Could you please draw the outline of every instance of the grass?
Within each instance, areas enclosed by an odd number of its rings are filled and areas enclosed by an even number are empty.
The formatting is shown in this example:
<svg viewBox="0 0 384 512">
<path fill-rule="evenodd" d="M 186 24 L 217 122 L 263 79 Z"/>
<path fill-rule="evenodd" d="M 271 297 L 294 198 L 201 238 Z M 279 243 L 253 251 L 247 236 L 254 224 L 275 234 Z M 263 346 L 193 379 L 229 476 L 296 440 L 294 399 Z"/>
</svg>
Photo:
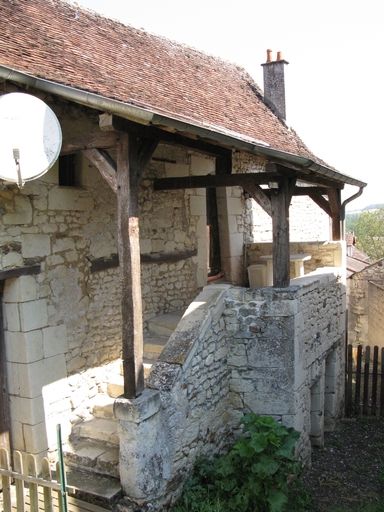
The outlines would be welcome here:
<svg viewBox="0 0 384 512">
<path fill-rule="evenodd" d="M 209 498 L 202 502 L 197 503 L 191 506 L 178 505 L 172 510 L 175 512 L 189 512 L 193 511 L 200 512 L 228 512 L 228 508 L 227 504 L 222 502 L 217 498 Z M 329 511 L 330 512 L 384 512 L 384 498 L 377 502 L 356 504 L 358 505 L 355 507 L 350 505 L 336 508 Z M 307 503 L 294 503 L 290 502 L 287 507 L 287 512 L 299 512 L 306 511 L 310 512 L 313 509 L 307 507 L 311 506 Z"/>
<path fill-rule="evenodd" d="M 384 512 L 384 498 L 377 502 L 363 503 L 358 504 L 356 508 L 349 505 L 347 506 L 340 507 L 333 509 L 328 512 Z"/>
</svg>

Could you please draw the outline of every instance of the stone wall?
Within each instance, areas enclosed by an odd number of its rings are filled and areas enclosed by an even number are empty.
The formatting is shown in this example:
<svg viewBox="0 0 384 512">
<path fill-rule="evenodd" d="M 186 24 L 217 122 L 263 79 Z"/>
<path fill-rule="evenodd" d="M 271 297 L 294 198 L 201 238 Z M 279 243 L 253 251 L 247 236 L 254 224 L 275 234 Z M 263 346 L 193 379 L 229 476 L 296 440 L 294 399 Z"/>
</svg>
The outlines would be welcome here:
<svg viewBox="0 0 384 512">
<path fill-rule="evenodd" d="M 295 281 L 291 287 L 284 289 L 267 288 L 248 289 L 219 285 L 208 285 L 189 307 L 148 378 L 148 389 L 136 400 L 116 399 L 115 414 L 120 423 L 120 472 L 122 485 L 127 495 L 142 506 L 149 501 L 155 509 L 165 502 L 170 503 L 180 492 L 182 483 L 198 456 L 212 456 L 223 451 L 240 435 L 239 424 L 241 417 L 248 412 L 270 415 L 302 432 L 297 454 L 304 463 L 310 460 L 311 445 L 323 445 L 324 429 L 332 429 L 342 410 L 344 385 L 345 321 L 345 286 L 340 278 L 339 269 L 321 269 Z"/>
<path fill-rule="evenodd" d="M 384 320 L 383 316 L 384 296 L 384 283 L 380 284 L 372 282 L 369 282 L 368 289 L 369 302 L 368 315 L 368 323 L 369 327 L 368 336 L 368 343 L 371 347 L 376 345 L 381 348 L 384 347 Z"/>
<path fill-rule="evenodd" d="M 228 349 L 225 334 L 225 324 L 222 316 L 227 285 L 207 286 L 187 310 L 157 362 L 153 367 L 147 381 L 147 388 L 139 399 L 129 401 L 119 397 L 115 403 L 115 415 L 120 421 L 120 477 L 125 493 L 136 501 L 151 499 L 162 499 L 165 493 L 171 496 L 178 493 L 186 473 L 191 470 L 197 456 L 208 456 L 223 449 L 227 445 L 231 432 L 239 419 L 231 407 L 230 377 L 227 365 Z"/>
<path fill-rule="evenodd" d="M 302 242 L 290 242 L 290 254 L 307 254 L 311 256 L 309 260 L 304 262 L 304 270 L 305 274 L 312 272 L 321 267 L 338 267 L 345 270 L 345 242 L 341 241 L 306 241 Z M 266 265 L 265 261 L 260 260 L 260 256 L 271 255 L 273 250 L 271 242 L 262 243 L 256 243 L 248 244 L 246 250 L 247 259 L 246 266 L 257 264 L 262 264 Z M 291 262 L 291 279 L 295 278 L 295 271 L 294 262 Z"/>
<path fill-rule="evenodd" d="M 380 260 L 362 270 L 353 274 L 347 279 L 348 297 L 348 342 L 356 346 L 361 344 L 365 347 L 369 344 L 382 346 L 383 342 L 379 339 L 381 330 L 380 323 L 382 303 L 380 307 L 381 293 L 380 287 L 384 284 L 384 260 Z M 377 310 L 379 313 L 378 318 L 373 318 Z M 373 330 L 371 333 L 371 325 Z"/>
<path fill-rule="evenodd" d="M 64 439 L 72 424 L 90 417 L 90 401 L 99 392 L 104 391 L 111 375 L 119 372 L 119 360 L 121 353 L 121 303 L 120 280 L 118 267 L 92 273 L 91 262 L 100 259 L 108 260 L 118 253 L 116 235 L 116 196 L 95 168 L 80 154 L 75 158 L 79 187 L 59 187 L 58 162 L 40 179 L 26 183 L 21 189 L 14 185 L 2 185 L 0 192 L 0 269 L 5 270 L 39 263 L 42 269 L 38 275 L 6 280 L 4 295 L 5 338 L 14 448 L 40 456 L 46 455 L 47 448 L 54 450 L 56 446 L 56 423 L 62 420 Z M 214 159 L 183 150 L 160 145 L 146 171 L 139 192 L 141 252 L 147 254 L 197 250 L 196 256 L 175 262 L 142 264 L 142 292 L 144 321 L 158 314 L 186 307 L 206 282 L 207 271 L 205 190 L 153 193 L 153 178 L 171 176 L 175 173 L 197 174 L 211 172 Z M 39 94 L 42 100 L 49 104 L 59 118 L 64 139 L 98 130 L 98 113 L 80 106 L 76 106 Z"/>
</svg>

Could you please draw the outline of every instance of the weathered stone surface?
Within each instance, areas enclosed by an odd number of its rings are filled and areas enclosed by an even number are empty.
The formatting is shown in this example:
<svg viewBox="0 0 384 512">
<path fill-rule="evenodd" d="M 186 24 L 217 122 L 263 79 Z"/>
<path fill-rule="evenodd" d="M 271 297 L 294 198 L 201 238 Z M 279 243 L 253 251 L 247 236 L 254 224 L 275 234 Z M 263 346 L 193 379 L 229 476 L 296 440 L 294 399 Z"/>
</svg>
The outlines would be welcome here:
<svg viewBox="0 0 384 512">
<path fill-rule="evenodd" d="M 121 397 L 117 398 L 114 405 L 114 414 L 117 419 L 127 422 L 140 423 L 154 415 L 160 409 L 160 395 L 158 391 L 145 389 L 140 396 L 132 400 Z"/>
<path fill-rule="evenodd" d="M 179 375 L 181 371 L 180 365 L 170 364 L 160 361 L 152 365 L 151 371 L 148 377 L 147 381 L 147 385 L 149 388 L 156 389 L 162 391 L 167 391 L 171 390 Z"/>
</svg>

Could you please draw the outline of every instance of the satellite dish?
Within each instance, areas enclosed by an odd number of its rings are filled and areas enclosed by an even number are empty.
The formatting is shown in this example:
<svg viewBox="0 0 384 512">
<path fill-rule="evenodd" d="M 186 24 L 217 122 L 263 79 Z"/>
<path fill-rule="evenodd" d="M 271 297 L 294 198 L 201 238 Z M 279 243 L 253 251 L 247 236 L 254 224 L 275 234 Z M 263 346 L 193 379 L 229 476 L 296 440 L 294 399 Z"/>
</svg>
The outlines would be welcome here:
<svg viewBox="0 0 384 512">
<path fill-rule="evenodd" d="M 58 158 L 61 149 L 62 135 L 59 122 L 53 111 L 41 100 L 31 95 L 22 93 L 11 93 L 0 96 L 0 180 L 17 183 L 20 187 L 27 181 L 37 179 L 49 170 Z"/>
</svg>

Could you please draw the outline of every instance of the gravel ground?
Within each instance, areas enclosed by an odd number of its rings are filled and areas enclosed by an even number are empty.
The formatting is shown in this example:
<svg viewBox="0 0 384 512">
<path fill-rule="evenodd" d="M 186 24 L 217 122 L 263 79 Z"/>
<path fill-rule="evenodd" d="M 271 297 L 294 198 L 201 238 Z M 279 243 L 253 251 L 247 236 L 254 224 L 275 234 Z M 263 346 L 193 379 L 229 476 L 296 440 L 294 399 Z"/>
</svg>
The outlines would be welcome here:
<svg viewBox="0 0 384 512">
<path fill-rule="evenodd" d="M 314 512 L 330 512 L 334 509 L 342 506 L 351 511 L 359 504 L 384 498 L 384 418 L 363 417 L 341 420 L 334 432 L 325 434 L 325 447 L 321 449 L 314 449 L 312 457 L 312 468 L 306 471 L 302 478 L 304 484 L 312 496 Z"/>
</svg>

